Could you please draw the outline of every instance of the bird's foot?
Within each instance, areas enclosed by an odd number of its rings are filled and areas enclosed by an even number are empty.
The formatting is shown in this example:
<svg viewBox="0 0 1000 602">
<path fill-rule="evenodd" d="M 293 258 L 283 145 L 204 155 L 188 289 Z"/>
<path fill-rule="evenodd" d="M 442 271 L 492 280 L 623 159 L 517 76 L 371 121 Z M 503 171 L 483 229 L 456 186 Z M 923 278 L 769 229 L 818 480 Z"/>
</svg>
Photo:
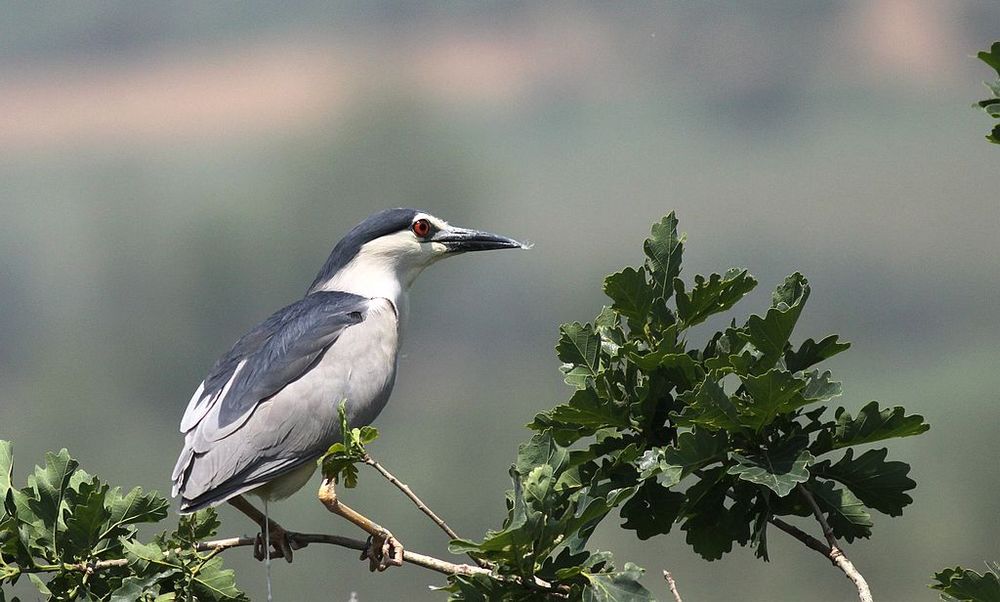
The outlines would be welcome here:
<svg viewBox="0 0 1000 602">
<path fill-rule="evenodd" d="M 373 572 L 377 570 L 381 572 L 392 566 L 402 566 L 404 549 L 401 543 L 388 531 L 383 529 L 380 533 L 369 536 L 366 546 L 360 555 L 361 560 L 369 559 L 369 570 Z"/>
<path fill-rule="evenodd" d="M 293 559 L 293 551 L 305 547 L 306 543 L 300 540 L 297 533 L 286 530 L 273 522 L 268 535 L 268 539 L 271 547 L 270 554 L 270 558 L 284 558 L 287 562 L 291 563 Z M 263 533 L 259 533 L 256 538 L 254 546 L 254 557 L 258 560 L 265 560 L 265 540 Z"/>
</svg>

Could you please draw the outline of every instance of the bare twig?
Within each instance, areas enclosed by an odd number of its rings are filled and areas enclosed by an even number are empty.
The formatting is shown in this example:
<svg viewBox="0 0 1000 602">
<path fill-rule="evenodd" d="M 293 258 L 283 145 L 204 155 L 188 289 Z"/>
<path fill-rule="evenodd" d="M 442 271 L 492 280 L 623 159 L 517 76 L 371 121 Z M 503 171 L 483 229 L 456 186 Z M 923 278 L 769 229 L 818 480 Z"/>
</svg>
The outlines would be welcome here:
<svg viewBox="0 0 1000 602">
<path fill-rule="evenodd" d="M 829 559 L 837 567 L 855 584 L 860 602 L 874 602 L 869 587 L 862 575 L 839 547 L 830 526 L 823 515 L 815 499 L 809 491 L 800 484 L 798 488 L 812 508 L 814 514 L 822 528 L 828 544 L 824 543 L 811 535 L 777 517 L 772 516 L 767 521 L 773 525 Z M 700 477 L 704 477 L 704 472 L 695 469 L 694 474 Z M 730 490 L 725 493 L 731 499 L 736 500 L 735 496 Z"/>
<path fill-rule="evenodd" d="M 444 520 L 439 517 L 413 492 L 409 486 L 403 483 L 369 455 L 365 454 L 362 461 L 376 470 L 392 484 L 402 491 L 417 507 L 421 511 L 426 515 L 452 539 L 460 539 L 457 534 Z"/>
<path fill-rule="evenodd" d="M 828 556 L 833 563 L 844 572 L 847 577 L 856 585 L 860 602 L 872 602 L 873 598 L 866 580 L 839 547 L 832 529 L 815 499 L 805 486 L 798 484 L 798 489 L 811 507 L 815 517 L 821 526 L 825 537 L 829 545 Z"/>
<path fill-rule="evenodd" d="M 683 602 L 681 597 L 677 588 L 676 582 L 673 577 L 669 571 L 664 570 L 663 575 L 674 598 L 675 602 Z"/>
<path fill-rule="evenodd" d="M 372 467 L 397 488 L 413 502 L 419 510 L 427 516 L 452 539 L 460 539 L 459 535 L 442 519 L 427 506 L 412 490 L 408 485 L 402 482 L 377 461 L 366 453 L 363 458 L 363 462 Z M 479 567 L 488 569 L 492 567 L 489 563 L 470 554 L 469 556 Z"/>
</svg>

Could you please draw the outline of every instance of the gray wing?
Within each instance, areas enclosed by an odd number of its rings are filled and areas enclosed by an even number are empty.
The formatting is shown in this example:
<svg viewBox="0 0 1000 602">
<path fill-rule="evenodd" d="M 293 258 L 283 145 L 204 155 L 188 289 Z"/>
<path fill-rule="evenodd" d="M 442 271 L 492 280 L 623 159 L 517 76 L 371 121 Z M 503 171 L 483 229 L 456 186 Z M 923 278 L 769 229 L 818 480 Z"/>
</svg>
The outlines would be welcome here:
<svg viewBox="0 0 1000 602">
<path fill-rule="evenodd" d="M 317 292 L 278 311 L 241 338 L 230 351 L 217 361 L 190 401 L 181 422 L 180 431 L 185 434 L 185 443 L 173 473 L 173 495 L 182 494 L 182 510 L 222 501 L 247 484 L 265 482 L 301 464 L 302 458 L 270 458 L 256 453 L 252 446 L 234 446 L 235 442 L 224 441 L 238 431 L 261 404 L 309 371 L 345 329 L 363 320 L 369 304 L 368 298 L 342 292 Z M 210 471 L 194 480 L 213 487 L 196 486 L 194 491 L 187 491 L 192 470 Z M 214 448 L 227 448 L 227 453 L 198 466 L 199 460 Z"/>
</svg>

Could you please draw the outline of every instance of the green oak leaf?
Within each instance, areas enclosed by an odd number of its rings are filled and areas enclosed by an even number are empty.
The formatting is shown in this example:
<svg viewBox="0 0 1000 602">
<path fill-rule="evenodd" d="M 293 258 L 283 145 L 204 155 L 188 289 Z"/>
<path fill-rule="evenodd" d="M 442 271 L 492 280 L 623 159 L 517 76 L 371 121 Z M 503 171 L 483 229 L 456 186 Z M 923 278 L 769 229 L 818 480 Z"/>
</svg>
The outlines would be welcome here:
<svg viewBox="0 0 1000 602">
<path fill-rule="evenodd" d="M 607 573 L 581 573 L 587 578 L 588 582 L 583 591 L 581 601 L 586 602 L 651 602 L 655 600 L 651 593 L 638 582 L 644 571 L 632 563 L 626 563 L 622 571 Z"/>
<path fill-rule="evenodd" d="M 641 267 L 637 269 L 626 267 L 620 272 L 610 275 L 605 279 L 603 288 L 605 293 L 613 301 L 612 308 L 627 319 L 630 328 L 634 331 L 641 331 L 643 326 L 646 322 L 654 297 L 654 291 L 647 282 L 645 269 Z"/>
<path fill-rule="evenodd" d="M 33 507 L 35 492 L 29 487 L 18 489 L 12 486 L 8 491 L 4 501 L 5 513 L 17 521 L 8 525 L 16 532 L 17 537 L 8 541 L 8 552 L 19 555 L 24 562 L 30 562 L 29 558 L 33 555 L 43 557 L 50 553 L 53 531 L 51 525 L 35 514 Z"/>
<path fill-rule="evenodd" d="M 760 558 L 766 562 L 769 561 L 768 547 L 767 542 L 767 529 L 771 515 L 770 510 L 758 511 L 753 520 L 751 528 L 751 544 L 754 549 L 756 557 Z"/>
<path fill-rule="evenodd" d="M 921 415 L 905 415 L 905 408 L 899 407 L 880 409 L 877 401 L 872 401 L 863 407 L 855 418 L 843 408 L 838 408 L 835 413 L 836 423 L 832 432 L 827 431 L 821 432 L 814 447 L 814 451 L 821 453 L 851 446 L 875 442 L 891 438 L 914 436 L 925 432 L 930 428 Z"/>
<path fill-rule="evenodd" d="M 78 463 L 70 457 L 66 448 L 57 453 L 47 452 L 45 467 L 36 466 L 33 474 L 28 476 L 28 485 L 33 494 L 27 501 L 28 506 L 43 524 L 48 532 L 44 541 L 39 544 L 49 547 L 54 553 L 59 530 L 66 528 L 63 518 L 64 500 L 72 475 L 78 468 Z"/>
<path fill-rule="evenodd" d="M 870 450 L 855 459 L 852 449 L 848 449 L 840 460 L 834 464 L 827 460 L 814 466 L 811 471 L 818 476 L 837 481 L 844 485 L 867 506 L 891 516 L 901 516 L 903 508 L 914 501 L 905 492 L 916 488 L 916 483 L 907 476 L 911 467 L 904 462 L 894 461 L 886 462 L 887 449 L 883 448 L 876 450 Z"/>
<path fill-rule="evenodd" d="M 996 144 L 1000 144 L 1000 125 L 995 126 L 985 138 L 990 142 Z"/>
<path fill-rule="evenodd" d="M 992 117 L 1000 117 L 1000 97 L 1000 80 L 996 80 L 992 82 L 984 82 L 991 92 L 994 97 L 977 102 L 977 105 L 982 108 Z M 977 57 L 1000 74 L 998 67 L 1000 64 L 1000 42 L 994 42 L 989 51 L 982 51 L 977 54 Z M 986 137 L 991 143 L 1000 143 L 1000 125 L 996 125 L 993 129 Z"/>
<path fill-rule="evenodd" d="M 670 487 L 677 484 L 686 476 L 695 470 L 725 459 L 727 446 L 727 438 L 725 432 L 714 432 L 697 428 L 680 434 L 675 445 L 651 448 L 638 459 L 636 465 L 640 472 L 640 479 L 646 479 L 656 475 L 662 487 Z"/>
<path fill-rule="evenodd" d="M 141 487 L 135 487 L 123 496 L 119 487 L 115 487 L 104 497 L 108 516 L 107 526 L 102 537 L 115 537 L 124 533 L 124 528 L 130 525 L 158 522 L 166 518 L 169 507 L 169 503 L 165 498 L 155 491 L 144 493 Z"/>
<path fill-rule="evenodd" d="M 1000 602 L 1000 581 L 996 573 L 996 565 L 993 571 L 982 574 L 961 567 L 947 568 L 935 574 L 934 579 L 938 582 L 930 584 L 931 588 L 942 592 L 953 600 L 958 600 L 964 602 Z"/>
<path fill-rule="evenodd" d="M 523 490 L 526 502 L 538 509 L 544 511 L 548 511 L 550 503 L 552 500 L 549 495 L 554 486 L 553 471 L 553 467 L 547 464 L 543 464 L 534 467 L 525 477 L 523 485 Z"/>
<path fill-rule="evenodd" d="M 208 539 L 216 535 L 221 525 L 217 512 L 214 508 L 207 508 L 193 513 L 181 516 L 176 533 L 180 541 L 191 544 Z"/>
<path fill-rule="evenodd" d="M 528 441 L 519 445 L 516 462 L 514 468 L 519 475 L 526 475 L 535 467 L 541 465 L 551 465 L 554 475 L 560 475 L 568 464 L 570 457 L 570 452 L 565 446 L 559 445 L 548 433 L 537 433 Z"/>
<path fill-rule="evenodd" d="M 146 576 L 134 575 L 125 578 L 117 589 L 111 592 L 109 602 L 134 602 L 138 600 L 145 600 L 144 595 L 155 596 L 159 593 L 160 589 L 157 585 L 159 581 L 164 581 L 180 572 L 180 569 L 164 569 Z M 161 600 L 174 600 L 168 596 L 172 594 L 165 594 L 156 598 L 157 602 Z"/>
<path fill-rule="evenodd" d="M 611 565 L 613 556 L 610 552 L 602 551 L 589 552 L 585 550 L 574 552 L 565 546 L 555 558 L 549 557 L 540 573 L 545 574 L 554 574 L 556 578 L 561 581 L 570 579 L 586 571 L 600 571 L 600 565 Z"/>
<path fill-rule="evenodd" d="M 105 523 L 109 516 L 109 512 L 105 506 L 105 500 L 109 490 L 109 486 L 100 482 L 95 476 L 90 481 L 81 483 L 71 497 L 71 502 L 68 506 L 65 519 L 64 545 L 84 556 L 96 545 L 104 532 Z"/>
<path fill-rule="evenodd" d="M 731 551 L 734 542 L 747 543 L 750 538 L 750 521 L 744 505 L 736 503 L 729 507 L 725 505 L 727 498 L 726 493 L 730 487 L 730 480 L 726 478 L 725 471 L 721 469 L 706 471 L 705 476 L 687 491 L 688 498 L 683 513 L 686 519 L 681 528 L 686 534 L 686 542 L 700 555 L 707 560 L 716 560 Z"/>
<path fill-rule="evenodd" d="M 217 556 L 202 564 L 193 579 L 196 589 L 200 591 L 210 599 L 219 600 L 247 599 L 236 586 L 235 573 L 232 569 L 222 569 L 223 561 L 222 556 Z"/>
<path fill-rule="evenodd" d="M 789 371 L 794 373 L 804 370 L 850 348 L 850 343 L 844 342 L 839 342 L 839 336 L 834 334 L 828 336 L 817 343 L 812 338 L 808 339 L 801 344 L 798 350 L 786 349 L 784 356 L 786 366 Z"/>
<path fill-rule="evenodd" d="M 600 361 L 599 354 L 601 343 L 601 338 L 590 324 L 582 324 L 577 322 L 562 325 L 560 329 L 561 335 L 556 348 L 558 358 L 564 362 L 563 371 L 566 375 L 565 382 L 570 385 L 581 389 L 587 387 L 587 382 L 597 376 L 600 370 Z"/>
<path fill-rule="evenodd" d="M 789 339 L 810 293 L 810 288 L 805 277 L 796 272 L 786 278 L 782 285 L 776 288 L 772 296 L 772 305 L 763 318 L 752 314 L 747 321 L 747 333 L 750 341 L 762 355 L 756 362 L 756 372 L 763 372 L 773 367 L 778 359 L 782 357 Z"/>
<path fill-rule="evenodd" d="M 495 579 L 488 575 L 477 573 L 470 575 L 452 575 L 448 577 L 449 585 L 441 589 L 450 592 L 449 602 L 488 602 L 492 601 L 507 602 L 523 601 L 528 602 L 546 602 L 542 593 L 530 590 L 519 585 Z"/>
<path fill-rule="evenodd" d="M 694 326 L 704 321 L 712 315 L 726 311 L 732 307 L 757 286 L 757 282 L 747 271 L 733 268 L 723 275 L 712 273 L 707 280 L 701 275 L 695 275 L 695 284 L 690 293 L 686 292 L 683 281 L 675 278 L 673 283 L 678 316 L 686 327 Z"/>
<path fill-rule="evenodd" d="M 825 402 L 841 395 L 843 391 L 841 382 L 830 381 L 831 371 L 826 371 L 821 374 L 817 371 L 813 371 L 805 375 L 806 381 L 806 385 L 802 392 L 802 397 L 808 402 Z"/>
<path fill-rule="evenodd" d="M 618 405 L 613 400 L 603 399 L 592 388 L 577 390 L 569 401 L 537 416 L 535 420 L 529 427 L 537 430 L 552 429 L 564 430 L 577 434 L 572 440 L 594 433 L 598 430 L 609 427 L 626 428 L 630 425 L 626 408 Z"/>
<path fill-rule="evenodd" d="M 675 384 L 680 391 L 685 391 L 694 387 L 704 379 L 705 373 L 701 366 L 690 356 L 684 353 L 678 353 L 668 348 L 645 354 L 632 353 L 630 357 L 639 367 L 648 372 L 656 370 L 661 370 L 671 382 Z"/>
<path fill-rule="evenodd" d="M 771 451 L 764 450 L 756 453 L 743 455 L 734 452 L 729 455 L 736 463 L 727 470 L 728 474 L 735 475 L 742 480 L 768 487 L 780 497 L 785 497 L 795 488 L 796 484 L 808 482 L 810 476 L 809 467 L 815 460 L 812 454 L 798 445 L 788 445 L 783 448 Z"/>
<path fill-rule="evenodd" d="M 547 553 L 557 544 L 569 548 L 573 553 L 582 551 L 597 525 L 611 510 L 636 493 L 637 487 L 623 487 L 608 491 L 592 488 L 580 492 L 576 497 L 576 501 L 571 503 L 569 510 L 559 517 L 551 527 L 552 537 L 543 550 Z"/>
<path fill-rule="evenodd" d="M 1000 42 L 993 42 L 989 51 L 981 51 L 976 55 L 979 59 L 991 67 L 1000 74 Z"/>
<path fill-rule="evenodd" d="M 13 447 L 11 441 L 0 440 L 0 503 L 6 499 L 8 490 L 11 488 L 11 484 L 13 469 Z"/>
<path fill-rule="evenodd" d="M 646 267 L 655 285 L 655 294 L 665 300 L 669 299 L 672 293 L 672 282 L 680 274 L 684 237 L 678 235 L 677 228 L 678 220 L 672 211 L 659 222 L 652 225 L 650 237 L 644 242 L 644 251 L 647 257 Z"/>
<path fill-rule="evenodd" d="M 165 556 L 162 548 L 156 543 L 143 543 L 129 539 L 123 540 L 123 545 L 126 551 L 129 565 L 135 568 L 139 573 L 144 573 L 152 568 L 162 566 L 168 569 L 175 568 L 180 568 L 180 565 L 168 560 Z"/>
<path fill-rule="evenodd" d="M 857 538 L 868 538 L 871 534 L 871 528 L 873 524 L 870 514 L 865 510 L 865 504 L 847 489 L 837 488 L 831 481 L 825 481 L 814 487 L 809 487 L 821 509 L 825 511 L 829 525 L 837 538 L 845 539 L 849 544 Z"/>
<path fill-rule="evenodd" d="M 615 310 L 608 306 L 604 306 L 601 312 L 595 319 L 594 324 L 594 328 L 601 338 L 602 349 L 612 358 L 617 357 L 622 346 L 625 345 L 626 337 L 621 325 L 621 314 Z"/>
<path fill-rule="evenodd" d="M 741 419 L 745 425 L 758 431 L 773 422 L 778 415 L 791 412 L 809 403 L 800 393 L 808 386 L 806 381 L 796 378 L 789 372 L 776 369 L 771 369 L 763 374 L 752 376 L 741 377 L 743 386 L 750 397 L 750 403 L 743 403 L 739 405 Z"/>
<path fill-rule="evenodd" d="M 645 540 L 657 535 L 669 533 L 681 509 L 686 498 L 682 493 L 671 491 L 658 483 L 652 478 L 643 483 L 632 497 L 621 507 L 620 516 L 626 520 L 621 526 L 626 529 L 634 530 L 639 540 Z"/>
<path fill-rule="evenodd" d="M 707 378 L 693 390 L 686 392 L 678 398 L 684 405 L 682 412 L 673 414 L 676 424 L 683 426 L 699 425 L 711 430 L 741 431 L 743 427 L 739 410 L 717 381 L 711 378 Z"/>
</svg>

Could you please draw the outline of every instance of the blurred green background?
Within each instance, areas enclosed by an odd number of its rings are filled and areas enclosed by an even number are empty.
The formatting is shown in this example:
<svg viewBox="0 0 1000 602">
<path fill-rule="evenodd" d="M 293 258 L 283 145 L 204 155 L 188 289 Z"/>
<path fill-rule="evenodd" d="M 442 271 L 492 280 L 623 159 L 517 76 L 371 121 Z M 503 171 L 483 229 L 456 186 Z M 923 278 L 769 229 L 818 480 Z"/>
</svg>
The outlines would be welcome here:
<svg viewBox="0 0 1000 602">
<path fill-rule="evenodd" d="M 0 435 L 14 440 L 19 477 L 49 449 L 67 446 L 87 469 L 117 483 L 165 490 L 181 440 L 176 428 L 189 396 L 215 357 L 258 320 L 302 294 L 335 242 L 367 213 L 390 206 L 421 207 L 460 225 L 484 228 L 537 243 L 532 251 L 459 258 L 428 271 L 416 284 L 394 397 L 376 424 L 384 434 L 371 451 L 465 536 L 477 537 L 501 520 L 507 468 L 533 414 L 569 397 L 552 350 L 560 322 L 589 319 L 600 310 L 602 276 L 641 259 L 641 244 L 651 222 L 675 209 L 689 238 L 685 275 L 745 265 L 761 280 L 760 290 L 738 307 L 738 316 L 765 308 L 770 289 L 794 269 L 807 274 L 814 287 L 797 339 L 840 332 L 855 348 L 832 362 L 853 411 L 872 398 L 924 414 L 933 426 L 927 435 L 893 444 L 892 457 L 912 462 L 916 501 L 899 520 L 876 515 L 874 539 L 848 548 L 880 601 L 935 599 L 925 585 L 938 567 L 1000 559 L 997 457 L 1000 263 L 996 149 L 982 140 L 991 120 L 971 107 L 991 72 L 971 56 L 1000 36 L 1000 7 L 992 3 L 891 0 L 846 3 L 779 1 L 761 3 L 281 3 L 7 3 L 0 19 Z M 678 533 L 642 543 L 611 520 L 595 535 L 594 544 L 648 569 L 647 586 L 667 598 L 660 571 L 671 569 L 686 600 L 851 600 L 853 588 L 827 561 L 776 531 L 771 539 L 772 562 L 763 564 L 742 548 L 715 564 L 697 558 Z M 410 566 L 371 576 L 352 552 L 328 547 L 307 550 L 273 571 L 279 600 L 438 600 L 439 576 Z M 444 536 L 374 472 L 344 497 L 391 528 L 410 549 L 446 556 Z M 296 529 L 356 534 L 321 508 L 309 489 L 273 508 L 277 519 Z M 244 550 L 226 554 L 254 598 L 263 597 L 264 569 Z M 223 508 L 225 534 L 252 533 L 249 521 Z"/>
</svg>

